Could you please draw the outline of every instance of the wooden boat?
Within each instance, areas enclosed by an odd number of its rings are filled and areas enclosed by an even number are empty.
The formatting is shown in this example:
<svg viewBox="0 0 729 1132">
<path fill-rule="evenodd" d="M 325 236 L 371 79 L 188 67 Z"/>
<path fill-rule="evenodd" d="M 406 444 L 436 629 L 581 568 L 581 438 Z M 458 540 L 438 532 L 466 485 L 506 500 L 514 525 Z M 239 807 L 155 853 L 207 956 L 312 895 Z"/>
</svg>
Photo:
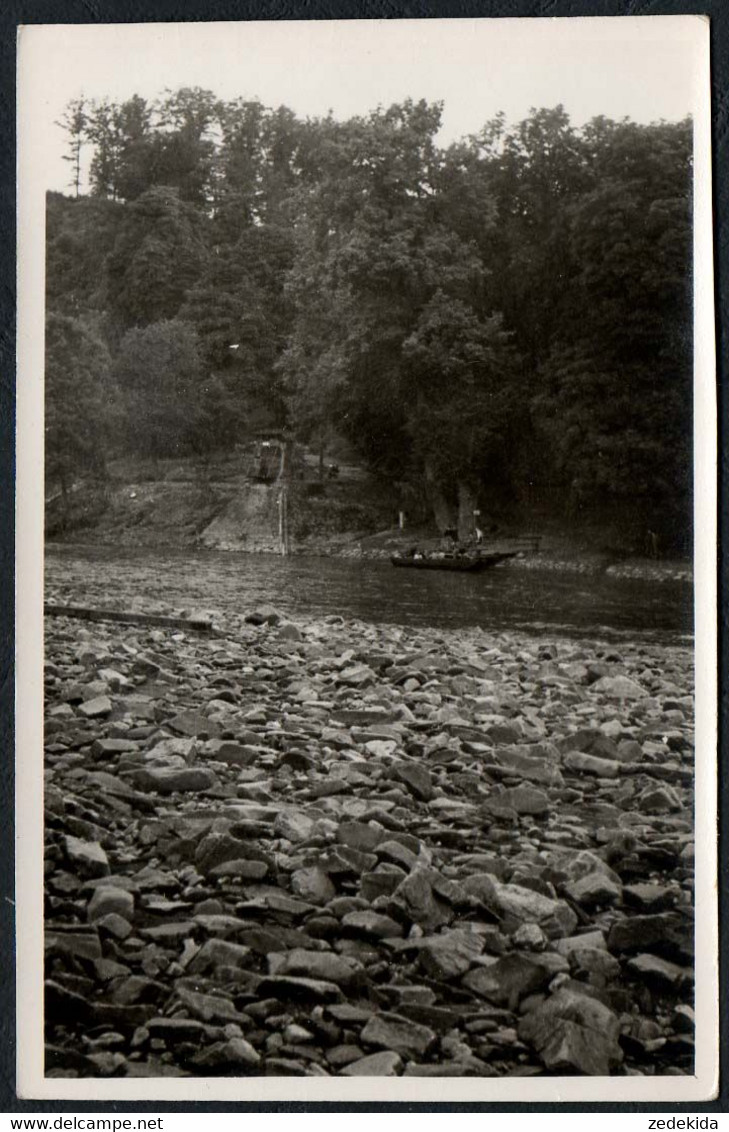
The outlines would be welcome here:
<svg viewBox="0 0 729 1132">
<path fill-rule="evenodd" d="M 396 554 L 391 556 L 391 562 L 393 566 L 417 569 L 436 570 L 444 570 L 462 572 L 478 572 L 495 566 L 499 563 L 516 555 L 519 551 L 504 551 L 500 552 L 484 552 L 478 553 L 431 555 L 426 554 L 417 557 L 412 555 Z"/>
</svg>

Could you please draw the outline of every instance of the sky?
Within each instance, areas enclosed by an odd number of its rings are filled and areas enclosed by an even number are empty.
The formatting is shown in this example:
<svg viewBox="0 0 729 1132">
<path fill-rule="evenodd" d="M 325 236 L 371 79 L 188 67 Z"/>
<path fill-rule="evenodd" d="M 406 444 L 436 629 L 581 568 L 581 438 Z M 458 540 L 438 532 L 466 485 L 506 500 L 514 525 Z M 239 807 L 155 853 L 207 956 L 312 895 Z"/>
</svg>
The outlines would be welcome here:
<svg viewBox="0 0 729 1132">
<path fill-rule="evenodd" d="M 395 20 L 201 23 L 106 25 L 40 25 L 19 30 L 19 137 L 23 145 L 23 123 L 33 119 L 32 136 L 46 188 L 67 192 L 70 173 L 64 158 L 66 134 L 55 124 L 72 98 L 125 100 L 136 93 L 151 100 L 167 89 L 198 85 L 225 99 L 257 98 L 267 106 L 285 105 L 302 117 L 332 114 L 341 119 L 409 98 L 445 102 L 440 141 L 445 144 L 477 131 L 500 110 L 511 124 L 527 116 L 531 109 L 563 104 L 577 126 L 599 114 L 643 122 L 683 119 L 697 105 L 705 75 L 698 65 L 703 43 L 701 17 L 616 17 L 608 18 Z"/>
</svg>

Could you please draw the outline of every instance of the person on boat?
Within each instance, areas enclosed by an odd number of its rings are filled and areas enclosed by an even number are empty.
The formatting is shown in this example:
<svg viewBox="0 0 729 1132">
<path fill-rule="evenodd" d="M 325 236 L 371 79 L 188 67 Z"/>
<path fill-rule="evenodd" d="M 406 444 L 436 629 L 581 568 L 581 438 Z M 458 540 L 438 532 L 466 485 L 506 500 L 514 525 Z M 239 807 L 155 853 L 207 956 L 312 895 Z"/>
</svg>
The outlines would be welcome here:
<svg viewBox="0 0 729 1132">
<path fill-rule="evenodd" d="M 474 533 L 475 542 L 476 546 L 481 546 L 483 541 L 483 531 L 476 525 Z"/>
</svg>

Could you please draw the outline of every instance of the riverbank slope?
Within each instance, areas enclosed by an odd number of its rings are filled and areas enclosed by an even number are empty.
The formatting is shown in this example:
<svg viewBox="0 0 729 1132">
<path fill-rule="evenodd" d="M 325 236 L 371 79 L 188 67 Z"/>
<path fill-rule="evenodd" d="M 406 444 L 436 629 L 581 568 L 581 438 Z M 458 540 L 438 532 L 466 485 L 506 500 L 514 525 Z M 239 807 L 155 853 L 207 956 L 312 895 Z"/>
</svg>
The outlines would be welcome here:
<svg viewBox="0 0 729 1132">
<path fill-rule="evenodd" d="M 173 548 L 203 548 L 236 552 L 279 553 L 282 545 L 281 486 L 275 483 L 255 483 L 241 471 L 241 458 L 233 455 L 203 464 L 192 460 L 114 461 L 105 483 L 80 481 L 64 500 L 57 492 L 46 500 L 46 535 L 51 540 L 123 547 Z M 435 528 L 405 515 L 405 529 L 397 525 L 399 500 L 394 488 L 368 475 L 360 465 L 341 463 L 336 479 L 319 480 L 316 467 L 304 466 L 302 478 L 287 485 L 286 512 L 286 546 L 292 554 L 388 560 L 391 554 L 439 538 Z M 689 558 L 645 557 L 643 549 L 618 531 L 596 521 L 565 524 L 546 510 L 505 512 L 491 517 L 486 540 L 501 542 L 529 533 L 540 536 L 539 556 L 522 556 L 513 563 L 518 567 L 533 565 L 577 573 L 691 581 L 692 567 Z"/>
</svg>

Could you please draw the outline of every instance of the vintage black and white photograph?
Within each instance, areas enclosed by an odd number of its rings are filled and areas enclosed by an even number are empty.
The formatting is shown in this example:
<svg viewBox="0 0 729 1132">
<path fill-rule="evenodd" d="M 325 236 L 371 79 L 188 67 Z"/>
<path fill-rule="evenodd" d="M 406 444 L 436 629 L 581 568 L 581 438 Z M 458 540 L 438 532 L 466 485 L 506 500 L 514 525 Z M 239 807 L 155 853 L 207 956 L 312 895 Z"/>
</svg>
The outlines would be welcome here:
<svg viewBox="0 0 729 1132">
<path fill-rule="evenodd" d="M 29 868 L 38 869 L 23 921 L 35 925 L 20 985 L 36 995 L 27 1011 L 43 1025 L 28 1059 L 40 1079 L 41 1096 L 205 1096 L 710 1098 L 716 1063 L 716 928 L 711 826 L 716 747 L 712 673 L 713 435 L 707 25 L 700 17 L 50 26 L 20 29 L 20 169 L 27 168 L 25 280 L 36 311 L 21 322 L 20 482 L 33 483 L 37 524 L 28 533 L 36 552 L 19 586 L 40 579 L 36 614 L 41 651 L 17 762 L 28 789 Z M 22 426 L 38 447 L 24 482 Z"/>
</svg>

